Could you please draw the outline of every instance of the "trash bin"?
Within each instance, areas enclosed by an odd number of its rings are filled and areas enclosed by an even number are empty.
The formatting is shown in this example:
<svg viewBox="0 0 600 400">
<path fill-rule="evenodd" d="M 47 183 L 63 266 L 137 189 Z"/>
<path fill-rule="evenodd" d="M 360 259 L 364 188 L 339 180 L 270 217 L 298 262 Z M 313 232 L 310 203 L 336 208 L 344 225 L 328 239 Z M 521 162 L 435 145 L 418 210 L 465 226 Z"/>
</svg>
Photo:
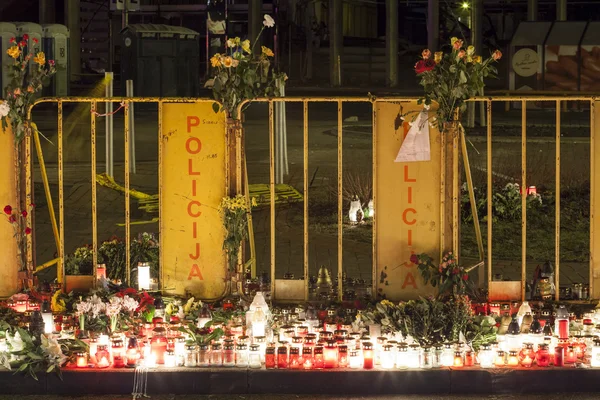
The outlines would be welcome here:
<svg viewBox="0 0 600 400">
<path fill-rule="evenodd" d="M 5 88 L 9 83 L 11 79 L 11 75 L 9 67 L 13 62 L 13 60 L 7 53 L 8 48 L 12 47 L 13 43 L 10 43 L 10 39 L 16 37 L 16 25 L 8 22 L 0 22 L 0 94 L 0 98 L 5 97 Z"/>
<path fill-rule="evenodd" d="M 199 33 L 185 27 L 151 24 L 136 24 L 125 27 L 121 33 L 122 44 L 121 59 L 121 77 L 122 93 L 126 93 L 126 80 L 133 80 L 135 96 L 146 97 L 195 97 L 199 96 L 200 78 L 200 61 Z"/>
<path fill-rule="evenodd" d="M 48 87 L 45 87 L 43 92 L 44 96 L 67 96 L 69 91 L 69 74 L 70 70 L 68 53 L 69 45 L 69 31 L 66 26 L 58 24 L 49 24 L 43 26 L 43 45 L 42 47 L 47 59 L 55 61 L 56 73 L 52 78 Z"/>
</svg>

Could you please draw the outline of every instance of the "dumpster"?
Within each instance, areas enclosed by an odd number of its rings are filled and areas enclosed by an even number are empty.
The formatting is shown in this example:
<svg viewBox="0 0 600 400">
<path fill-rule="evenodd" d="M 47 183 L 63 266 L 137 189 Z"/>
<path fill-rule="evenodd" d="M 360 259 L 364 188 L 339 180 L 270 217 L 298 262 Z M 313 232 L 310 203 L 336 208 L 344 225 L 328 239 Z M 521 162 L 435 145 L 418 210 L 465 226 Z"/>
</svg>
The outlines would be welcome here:
<svg viewBox="0 0 600 400">
<path fill-rule="evenodd" d="M 43 92 L 44 96 L 67 96 L 69 91 L 69 73 L 70 73 L 68 52 L 69 50 L 69 31 L 66 26 L 58 24 L 49 24 L 43 26 L 43 50 L 46 54 L 46 59 L 55 61 L 56 69 L 56 73 L 52 78 L 49 85 L 45 87 Z"/>
<path fill-rule="evenodd" d="M 11 77 L 10 70 L 8 67 L 13 64 L 13 60 L 7 53 L 7 49 L 13 45 L 9 40 L 16 37 L 16 24 L 5 22 L 0 22 L 0 92 L 0 98 L 5 96 L 4 88 L 9 84 Z"/>
<path fill-rule="evenodd" d="M 136 24 L 125 27 L 121 33 L 122 48 L 121 61 L 121 79 L 122 93 L 126 93 L 126 80 L 133 80 L 135 96 L 146 97 L 195 97 L 199 96 L 200 78 L 200 61 L 199 33 L 185 27 L 151 24 Z"/>
</svg>

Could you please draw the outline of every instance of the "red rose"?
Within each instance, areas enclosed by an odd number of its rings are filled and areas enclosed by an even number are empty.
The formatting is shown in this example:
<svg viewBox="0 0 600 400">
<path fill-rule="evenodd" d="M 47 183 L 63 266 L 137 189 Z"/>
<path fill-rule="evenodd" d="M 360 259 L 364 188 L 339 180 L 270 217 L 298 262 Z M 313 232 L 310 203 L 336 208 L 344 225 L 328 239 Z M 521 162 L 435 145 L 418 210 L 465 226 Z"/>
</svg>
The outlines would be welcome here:
<svg viewBox="0 0 600 400">
<path fill-rule="evenodd" d="M 12 207 L 10 205 L 6 205 L 4 208 L 4 210 L 5 214 L 9 215 L 12 214 Z"/>
<path fill-rule="evenodd" d="M 10 38 L 9 42 L 12 43 L 16 43 L 16 41 L 15 37 L 11 37 L 13 38 Z"/>
<path fill-rule="evenodd" d="M 26 210 L 23 210 L 21 213 L 24 218 L 26 218 L 28 214 Z"/>
<path fill-rule="evenodd" d="M 19 42 L 19 46 L 21 47 L 25 47 L 27 45 L 26 41 L 23 40 Z"/>
<path fill-rule="evenodd" d="M 30 205 L 31 208 L 34 208 L 35 206 L 34 202 L 33 204 L 32 202 Z"/>
<path fill-rule="evenodd" d="M 433 60 L 429 59 L 424 59 L 417 62 L 414 68 L 417 75 L 434 69 L 436 64 Z"/>
<path fill-rule="evenodd" d="M 23 40 L 28 40 L 29 38 L 28 34 L 24 34 L 22 37 Z"/>
<path fill-rule="evenodd" d="M 468 278 L 468 274 L 464 274 L 462 277 L 463 280 L 466 281 L 467 281 L 469 277 Z"/>
<path fill-rule="evenodd" d="M 48 64 L 51 66 L 54 66 L 55 65 L 55 61 L 53 60 L 48 60 Z"/>
<path fill-rule="evenodd" d="M 26 227 L 25 230 L 25 234 L 27 235 L 31 234 L 32 231 L 30 227 Z"/>
<path fill-rule="evenodd" d="M 38 43 L 38 39 L 37 38 L 33 38 L 33 41 L 36 45 Z"/>
<path fill-rule="evenodd" d="M 15 215 L 11 215 L 9 218 L 9 222 L 11 223 L 15 223 L 16 222 L 16 218 Z"/>
<path fill-rule="evenodd" d="M 418 264 L 419 262 L 418 256 L 416 254 L 412 254 L 410 257 L 410 261 L 414 264 Z"/>
<path fill-rule="evenodd" d="M 460 272 L 458 268 L 454 268 L 452 272 L 453 275 L 456 275 Z"/>
</svg>

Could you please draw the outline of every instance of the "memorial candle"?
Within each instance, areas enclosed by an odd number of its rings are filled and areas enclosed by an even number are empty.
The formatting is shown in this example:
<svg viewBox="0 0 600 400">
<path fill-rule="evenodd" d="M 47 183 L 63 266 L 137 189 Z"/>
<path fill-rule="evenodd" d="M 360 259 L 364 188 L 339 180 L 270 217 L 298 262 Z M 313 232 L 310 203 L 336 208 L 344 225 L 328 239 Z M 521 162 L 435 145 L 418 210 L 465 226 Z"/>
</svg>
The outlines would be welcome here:
<svg viewBox="0 0 600 400">
<path fill-rule="evenodd" d="M 373 359 L 373 347 L 372 343 L 368 342 L 364 342 L 366 343 L 363 343 L 363 368 L 366 369 L 373 369 L 374 360 Z"/>
<path fill-rule="evenodd" d="M 324 348 L 323 352 L 324 364 L 324 368 L 337 368 L 338 362 L 338 355 L 336 343 L 333 341 L 328 341 L 326 346 Z"/>
<path fill-rule="evenodd" d="M 77 352 L 76 355 L 76 364 L 77 368 L 87 368 L 88 366 L 88 357 L 86 352 Z"/>
</svg>

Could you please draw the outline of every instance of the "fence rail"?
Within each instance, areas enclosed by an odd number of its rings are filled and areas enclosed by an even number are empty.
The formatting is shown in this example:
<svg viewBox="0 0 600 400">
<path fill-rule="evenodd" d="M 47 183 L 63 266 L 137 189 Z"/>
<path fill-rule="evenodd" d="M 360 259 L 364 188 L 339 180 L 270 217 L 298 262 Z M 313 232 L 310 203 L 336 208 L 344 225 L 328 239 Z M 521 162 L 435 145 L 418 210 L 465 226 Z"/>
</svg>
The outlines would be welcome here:
<svg viewBox="0 0 600 400">
<path fill-rule="evenodd" d="M 492 251 L 493 226 L 492 215 L 492 139 L 493 119 L 492 104 L 498 102 L 516 102 L 521 104 L 521 188 L 527 188 L 527 104 L 538 102 L 553 102 L 556 109 L 555 131 L 556 149 L 554 160 L 556 168 L 555 252 L 554 256 L 555 270 L 556 299 L 559 300 L 560 274 L 560 251 L 561 207 L 560 203 L 561 139 L 561 108 L 565 102 L 579 102 L 590 105 L 590 259 L 589 275 L 590 297 L 600 298 L 600 275 L 600 218 L 596 218 L 595 213 L 600 207 L 600 193 L 596 193 L 598 175 L 595 170 L 600 168 L 600 163 L 596 162 L 596 154 L 600 154 L 600 125 L 596 125 L 596 118 L 600 118 L 600 107 L 596 106 L 599 99 L 595 96 L 576 95 L 572 96 L 502 96 L 472 98 L 471 102 L 483 102 L 486 108 L 487 170 L 487 253 L 484 261 L 476 266 L 487 264 L 487 282 L 489 287 L 492 277 L 493 256 Z M 338 257 L 337 261 L 338 297 L 342 298 L 343 254 L 343 103 L 370 103 L 372 107 L 373 161 L 373 201 L 377 199 L 376 186 L 377 169 L 376 138 L 377 118 L 375 107 L 378 102 L 405 102 L 418 100 L 410 97 L 377 98 L 373 97 L 304 97 L 300 98 L 288 98 L 258 99 L 254 102 L 268 103 L 269 129 L 270 252 L 271 292 L 276 299 L 275 284 L 276 261 L 275 254 L 276 237 L 275 220 L 275 160 L 274 105 L 278 103 L 298 103 L 302 105 L 303 167 L 303 268 L 305 279 L 304 297 L 308 300 L 309 216 L 308 135 L 309 103 L 333 103 L 337 105 L 337 200 L 338 222 L 337 237 Z M 131 227 L 129 197 L 130 193 L 129 149 L 130 145 L 129 129 L 131 116 L 128 105 L 135 103 L 157 103 L 159 112 L 157 121 L 159 137 L 162 129 L 162 106 L 166 103 L 191 103 L 214 102 L 210 99 L 174 98 L 106 98 L 66 97 L 62 98 L 43 98 L 36 101 L 29 114 L 35 106 L 44 103 L 55 103 L 58 111 L 57 125 L 58 139 L 58 203 L 59 213 L 58 224 L 55 216 L 39 140 L 37 133 L 33 135 L 50 212 L 50 217 L 58 253 L 58 280 L 63 283 L 65 262 L 64 199 L 63 121 L 63 105 L 67 103 L 88 103 L 92 112 L 90 121 L 92 202 L 91 203 L 94 276 L 96 272 L 98 241 L 97 196 L 96 185 L 96 113 L 98 103 L 114 102 L 124 104 L 124 133 L 125 219 L 126 249 L 130 249 L 130 231 Z M 522 189 L 521 200 L 521 259 L 521 295 L 525 299 L 527 247 L 527 191 Z M 241 135 L 236 138 L 235 169 L 235 188 L 238 193 L 244 192 L 243 178 L 245 167 L 243 143 Z M 26 138 L 26 173 L 27 201 L 32 202 L 32 168 L 31 137 Z M 377 258 L 376 245 L 377 219 L 383 214 L 378 211 L 374 216 L 372 252 L 372 279 L 373 293 L 377 293 L 378 280 L 376 273 Z M 27 254 L 30 263 L 33 259 L 33 249 L 30 236 Z M 130 256 L 127 250 L 126 261 L 128 282 L 130 277 Z M 162 178 L 159 167 L 159 194 L 161 189 Z M 159 144 L 159 165 L 162 159 L 161 148 Z M 466 153 L 466 143 L 460 143 Z M 458 188 L 454 187 L 454 193 L 460 193 Z M 453 187 L 459 182 L 454 179 Z"/>
</svg>

